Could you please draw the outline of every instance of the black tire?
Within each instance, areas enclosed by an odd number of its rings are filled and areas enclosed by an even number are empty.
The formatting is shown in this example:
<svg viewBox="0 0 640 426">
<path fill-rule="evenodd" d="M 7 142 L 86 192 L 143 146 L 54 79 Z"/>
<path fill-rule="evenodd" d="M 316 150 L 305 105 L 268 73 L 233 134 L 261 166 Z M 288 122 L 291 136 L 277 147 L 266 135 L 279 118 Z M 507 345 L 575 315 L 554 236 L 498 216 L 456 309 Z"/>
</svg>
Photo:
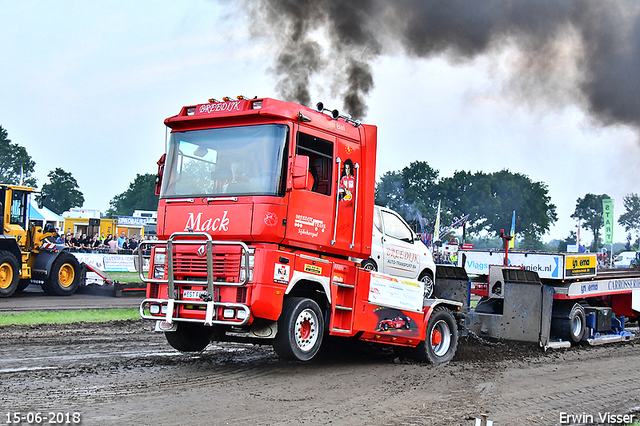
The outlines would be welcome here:
<svg viewBox="0 0 640 426">
<path fill-rule="evenodd" d="M 384 323 L 382 326 L 383 330 L 386 331 L 389 329 L 389 325 L 388 323 Z"/>
<path fill-rule="evenodd" d="M 209 344 L 214 331 L 212 327 L 198 324 L 178 322 L 176 331 L 170 332 L 165 332 L 165 336 L 169 344 L 175 349 L 182 352 L 199 352 L 205 349 Z"/>
<path fill-rule="evenodd" d="M 62 252 L 57 257 L 52 266 L 48 276 L 44 281 L 42 288 L 48 295 L 68 296 L 74 293 L 78 288 L 80 280 L 80 266 L 78 260 L 71 254 L 66 252 Z"/>
<path fill-rule="evenodd" d="M 434 364 L 444 363 L 450 361 L 454 356 L 457 348 L 458 340 L 458 333 L 456 321 L 452 313 L 449 309 L 442 307 L 436 307 L 432 313 L 427 323 L 425 340 L 421 342 L 414 350 L 414 355 L 417 360 Z"/>
<path fill-rule="evenodd" d="M 278 356 L 284 359 L 302 361 L 309 361 L 318 353 L 323 339 L 324 331 L 324 322 L 322 313 L 317 303 L 311 299 L 296 297 L 292 297 L 285 300 L 278 324 L 278 331 L 273 343 L 273 347 Z"/>
<path fill-rule="evenodd" d="M 31 279 L 20 279 L 18 285 L 16 289 L 16 292 L 21 292 L 27 288 L 31 283 Z"/>
<path fill-rule="evenodd" d="M 18 286 L 20 276 L 18 260 L 16 258 L 11 252 L 0 250 L 0 297 L 9 297 L 15 292 Z"/>
<path fill-rule="evenodd" d="M 361 264 L 361 268 L 372 271 L 377 272 L 378 268 L 377 269 L 377 264 L 371 259 L 365 259 Z"/>
<path fill-rule="evenodd" d="M 419 280 L 420 281 L 424 282 L 425 287 L 424 290 L 424 298 L 426 299 L 430 298 L 433 294 L 434 288 L 434 282 L 433 275 L 430 270 L 426 270 L 421 273 Z"/>
<path fill-rule="evenodd" d="M 573 344 L 580 342 L 582 339 L 586 330 L 586 317 L 584 309 L 581 305 L 576 303 L 572 305 L 570 304 L 560 308 L 554 315 L 551 326 L 552 328 L 552 333 L 559 338 L 570 342 Z"/>
</svg>

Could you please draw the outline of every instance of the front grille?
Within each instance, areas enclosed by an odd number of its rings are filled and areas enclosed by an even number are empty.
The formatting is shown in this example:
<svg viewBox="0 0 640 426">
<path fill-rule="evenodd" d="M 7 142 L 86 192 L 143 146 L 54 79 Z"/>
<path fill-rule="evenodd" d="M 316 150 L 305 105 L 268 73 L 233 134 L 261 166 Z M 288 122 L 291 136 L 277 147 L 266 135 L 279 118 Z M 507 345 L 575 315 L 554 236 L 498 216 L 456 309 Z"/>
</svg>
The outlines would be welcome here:
<svg viewBox="0 0 640 426">
<path fill-rule="evenodd" d="M 239 282 L 240 269 L 242 256 L 240 247 L 226 246 L 214 246 L 212 257 L 212 271 L 214 281 L 235 282 Z M 173 260 L 174 275 L 180 277 L 207 277 L 207 260 L 206 256 L 200 257 L 192 246 L 193 251 L 182 251 L 174 253 Z"/>
</svg>

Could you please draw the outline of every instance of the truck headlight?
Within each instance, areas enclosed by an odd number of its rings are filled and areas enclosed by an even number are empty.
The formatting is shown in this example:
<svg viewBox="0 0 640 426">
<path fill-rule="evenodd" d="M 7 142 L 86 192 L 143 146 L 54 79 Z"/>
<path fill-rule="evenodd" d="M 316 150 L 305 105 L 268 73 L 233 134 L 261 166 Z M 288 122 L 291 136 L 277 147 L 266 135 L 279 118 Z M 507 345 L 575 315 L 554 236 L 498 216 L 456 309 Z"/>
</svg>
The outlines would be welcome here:
<svg viewBox="0 0 640 426">
<path fill-rule="evenodd" d="M 154 265 L 160 265 L 164 266 L 166 261 L 166 248 L 162 247 L 160 248 L 156 248 L 154 252 Z"/>
</svg>

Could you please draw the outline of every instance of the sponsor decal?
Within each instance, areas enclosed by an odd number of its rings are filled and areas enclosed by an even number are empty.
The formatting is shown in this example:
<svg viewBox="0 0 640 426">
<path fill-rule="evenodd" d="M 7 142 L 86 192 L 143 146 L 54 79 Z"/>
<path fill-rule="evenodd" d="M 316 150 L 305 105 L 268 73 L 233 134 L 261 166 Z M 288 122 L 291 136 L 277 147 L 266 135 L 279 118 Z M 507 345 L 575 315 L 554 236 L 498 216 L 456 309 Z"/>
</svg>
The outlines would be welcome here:
<svg viewBox="0 0 640 426">
<path fill-rule="evenodd" d="M 237 101 L 227 102 L 222 102 L 212 103 L 200 105 L 198 113 L 202 114 L 208 114 L 218 112 L 224 112 L 239 111 L 241 110 L 240 105 L 241 101 Z"/>
<path fill-rule="evenodd" d="M 277 219 L 278 219 L 276 214 L 272 212 L 267 212 L 264 218 L 264 222 L 267 226 L 272 227 L 276 225 L 277 223 Z"/>
<path fill-rule="evenodd" d="M 368 302 L 381 306 L 391 307 L 418 312 L 422 311 L 423 305 L 424 282 L 407 279 L 402 279 L 382 274 L 377 274 L 371 273 L 369 295 Z"/>
<path fill-rule="evenodd" d="M 278 263 L 276 263 L 274 267 L 274 282 L 288 284 L 290 277 L 290 266 Z"/>
<path fill-rule="evenodd" d="M 596 273 L 596 255 L 591 255 L 587 256 L 566 256 L 566 276 L 568 277 L 572 276 L 593 275 Z"/>
<path fill-rule="evenodd" d="M 386 259 L 386 263 L 390 266 L 401 269 L 410 270 L 416 270 L 419 263 L 419 257 L 417 252 L 412 252 L 401 249 L 390 247 L 385 248 Z"/>
<path fill-rule="evenodd" d="M 227 217 L 228 212 L 224 210 L 222 217 L 214 218 L 208 218 L 204 220 L 202 218 L 203 213 L 201 212 L 194 217 L 194 213 L 189 213 L 185 226 L 184 231 L 192 230 L 197 232 L 210 231 L 214 232 L 218 231 L 227 232 L 230 221 Z"/>
<path fill-rule="evenodd" d="M 322 274 L 322 268 L 318 266 L 314 265 L 306 264 L 304 267 L 304 271 L 310 273 L 320 275 Z"/>
<path fill-rule="evenodd" d="M 294 227 L 298 228 L 298 235 L 306 235 L 314 238 L 318 236 L 320 233 L 324 233 L 326 228 L 326 224 L 321 220 L 316 219 L 310 216 L 296 214 L 294 221 Z"/>
</svg>

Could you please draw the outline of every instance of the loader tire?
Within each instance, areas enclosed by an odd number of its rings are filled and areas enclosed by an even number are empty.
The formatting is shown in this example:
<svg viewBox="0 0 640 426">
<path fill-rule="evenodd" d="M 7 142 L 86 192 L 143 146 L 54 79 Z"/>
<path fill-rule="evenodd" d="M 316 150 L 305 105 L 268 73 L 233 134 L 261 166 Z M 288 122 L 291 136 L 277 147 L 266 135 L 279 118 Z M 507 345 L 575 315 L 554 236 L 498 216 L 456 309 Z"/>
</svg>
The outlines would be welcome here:
<svg viewBox="0 0 640 426">
<path fill-rule="evenodd" d="M 78 260 L 71 254 L 66 252 L 62 252 L 53 263 L 49 274 L 46 278 L 42 287 L 45 293 L 51 295 L 64 296 L 68 296 L 74 293 L 78 288 L 80 280 L 80 266 Z"/>
<path fill-rule="evenodd" d="M 178 322 L 176 331 L 170 332 L 165 332 L 165 336 L 169 344 L 175 349 L 182 352 L 199 352 L 205 349 L 209 344 L 214 331 L 214 328 L 198 324 Z"/>
<path fill-rule="evenodd" d="M 0 297 L 9 297 L 15 292 L 18 286 L 20 276 L 18 260 L 16 258 L 11 252 L 0 250 Z"/>
<path fill-rule="evenodd" d="M 433 364 L 440 364 L 450 361 L 454 356 L 457 348 L 458 340 L 458 333 L 456 321 L 452 313 L 449 309 L 442 307 L 436 307 L 432 313 L 427 323 L 425 340 L 419 343 L 414 350 L 414 356 L 417 360 Z"/>
</svg>

